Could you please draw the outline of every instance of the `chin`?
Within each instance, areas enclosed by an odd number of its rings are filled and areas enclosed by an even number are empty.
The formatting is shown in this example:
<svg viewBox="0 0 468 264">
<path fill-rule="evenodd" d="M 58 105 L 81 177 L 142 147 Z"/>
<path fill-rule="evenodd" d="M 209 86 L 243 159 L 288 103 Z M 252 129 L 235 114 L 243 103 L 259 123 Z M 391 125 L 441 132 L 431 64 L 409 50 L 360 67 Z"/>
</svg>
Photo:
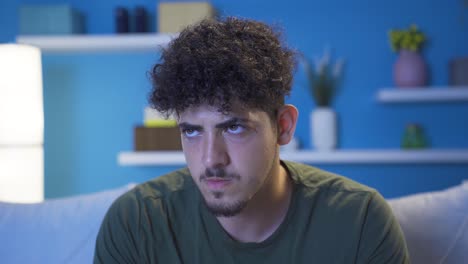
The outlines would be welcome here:
<svg viewBox="0 0 468 264">
<path fill-rule="evenodd" d="M 205 203 L 205 205 L 210 212 L 217 217 L 232 217 L 237 215 L 242 212 L 242 211 L 246 206 L 248 202 L 249 201 L 237 201 L 229 203 L 225 202 L 220 202 L 206 201 L 206 199 L 204 199 Z"/>
</svg>

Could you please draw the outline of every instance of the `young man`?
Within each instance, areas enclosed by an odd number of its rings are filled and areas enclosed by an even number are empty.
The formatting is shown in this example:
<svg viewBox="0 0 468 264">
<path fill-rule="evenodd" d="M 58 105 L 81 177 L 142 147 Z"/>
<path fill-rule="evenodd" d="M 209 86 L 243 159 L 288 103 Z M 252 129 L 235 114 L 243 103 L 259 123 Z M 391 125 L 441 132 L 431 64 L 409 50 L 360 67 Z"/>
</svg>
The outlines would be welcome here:
<svg viewBox="0 0 468 264">
<path fill-rule="evenodd" d="M 298 114 L 296 107 L 284 104 L 284 97 L 290 93 L 295 54 L 281 44 L 279 34 L 266 25 L 255 21 L 228 18 L 224 20 L 203 21 L 182 31 L 163 53 L 161 63 L 155 65 L 152 72 L 153 86 L 151 101 L 154 107 L 161 112 L 176 115 L 180 129 L 183 149 L 188 167 L 157 178 L 138 186 L 118 199 L 109 210 L 102 224 L 96 243 L 95 263 L 363 263 L 409 263 L 405 240 L 398 224 L 385 200 L 374 190 L 342 177 L 305 165 L 279 160 L 279 146 L 289 143 L 294 133 Z"/>
</svg>

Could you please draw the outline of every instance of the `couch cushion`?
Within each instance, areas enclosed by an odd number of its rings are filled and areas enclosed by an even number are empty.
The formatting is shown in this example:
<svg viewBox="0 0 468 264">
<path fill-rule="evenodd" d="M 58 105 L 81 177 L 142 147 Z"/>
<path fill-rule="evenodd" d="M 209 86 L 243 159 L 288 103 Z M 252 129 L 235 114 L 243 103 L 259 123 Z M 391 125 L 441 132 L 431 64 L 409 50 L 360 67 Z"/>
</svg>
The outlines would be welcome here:
<svg viewBox="0 0 468 264">
<path fill-rule="evenodd" d="M 388 200 L 400 224 L 405 236 L 410 254 L 411 259 L 413 264 L 448 263 L 464 263 L 468 258 L 468 180 L 460 185 L 441 191 L 417 194 L 395 199 Z"/>
<path fill-rule="evenodd" d="M 0 249 L 1 263 L 92 263 L 96 236 L 105 213 L 113 201 L 119 196 L 132 188 L 135 184 L 130 184 L 119 188 L 87 195 L 76 196 L 68 198 L 47 200 L 43 203 L 27 204 L 0 203 Z"/>
</svg>

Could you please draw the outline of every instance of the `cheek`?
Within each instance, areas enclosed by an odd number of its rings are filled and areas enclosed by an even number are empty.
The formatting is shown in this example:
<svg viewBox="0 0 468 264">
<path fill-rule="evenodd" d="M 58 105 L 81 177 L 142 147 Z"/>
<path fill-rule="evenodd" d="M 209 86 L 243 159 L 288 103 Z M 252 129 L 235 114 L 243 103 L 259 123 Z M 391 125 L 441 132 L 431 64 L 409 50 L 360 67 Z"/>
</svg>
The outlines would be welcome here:
<svg viewBox="0 0 468 264">
<path fill-rule="evenodd" d="M 231 155 L 231 159 L 235 163 L 237 168 L 241 171 L 246 171 L 248 175 L 255 173 L 256 174 L 260 173 L 267 168 L 268 170 L 275 153 L 276 142 L 271 139 L 270 135 L 263 137 L 258 137 L 244 144 L 232 144 L 230 153 Z"/>
<path fill-rule="evenodd" d="M 200 169 L 199 167 L 201 163 L 199 161 L 199 155 L 201 155 L 201 153 L 193 142 L 184 142 L 184 140 L 182 137 L 182 145 L 183 151 L 187 165 L 192 175 L 192 176 L 197 178 L 200 173 Z"/>
<path fill-rule="evenodd" d="M 181 143 L 183 151 L 187 160 L 190 159 L 194 159 L 198 156 L 196 155 L 200 155 L 200 147 L 201 141 L 197 139 L 199 138 L 187 139 L 186 137 L 182 136 L 181 137 Z"/>
</svg>

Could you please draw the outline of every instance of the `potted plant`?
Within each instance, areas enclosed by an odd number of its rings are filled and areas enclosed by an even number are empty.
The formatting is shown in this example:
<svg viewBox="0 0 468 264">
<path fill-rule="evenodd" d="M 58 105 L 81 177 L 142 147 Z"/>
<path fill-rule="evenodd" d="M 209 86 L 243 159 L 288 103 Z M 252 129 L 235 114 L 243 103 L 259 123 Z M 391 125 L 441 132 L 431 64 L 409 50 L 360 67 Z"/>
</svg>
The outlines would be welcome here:
<svg viewBox="0 0 468 264">
<path fill-rule="evenodd" d="M 399 55 L 394 65 L 393 72 L 394 83 L 399 87 L 421 87 L 427 84 L 427 70 L 425 62 L 420 52 L 426 40 L 425 35 L 419 31 L 418 26 L 414 24 L 405 30 L 401 30 L 393 29 L 388 32 L 391 47 L 393 51 L 398 53 Z"/>
<path fill-rule="evenodd" d="M 309 83 L 309 91 L 317 107 L 310 114 L 311 137 L 313 146 L 318 150 L 331 150 L 337 147 L 337 127 L 336 114 L 332 107 L 332 103 L 337 93 L 342 78 L 342 69 L 344 64 L 344 60 L 338 60 L 334 65 L 330 61 L 330 56 L 328 51 L 325 51 L 324 55 L 320 58 L 316 58 L 313 66 L 303 55 L 302 59 Z"/>
</svg>

